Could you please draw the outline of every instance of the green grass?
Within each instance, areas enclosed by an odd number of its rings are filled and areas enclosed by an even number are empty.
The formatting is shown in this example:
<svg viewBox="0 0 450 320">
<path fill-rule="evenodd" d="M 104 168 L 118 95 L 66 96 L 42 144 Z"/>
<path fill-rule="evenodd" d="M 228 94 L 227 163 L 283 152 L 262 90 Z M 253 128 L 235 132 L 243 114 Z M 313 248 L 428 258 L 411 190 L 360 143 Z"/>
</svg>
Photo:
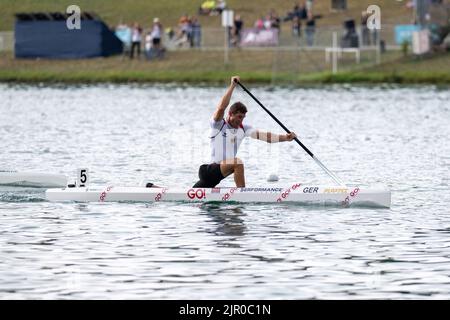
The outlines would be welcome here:
<svg viewBox="0 0 450 320">
<path fill-rule="evenodd" d="M 345 72 L 334 75 L 328 72 L 303 78 L 300 82 L 309 83 L 321 83 L 325 84 L 334 83 L 385 83 L 408 84 L 450 84 L 450 75 L 447 73 L 429 73 L 407 72 L 388 72 L 384 73 L 378 72 L 374 72 L 370 73 L 366 72 L 358 72 L 354 73 Z"/>
<path fill-rule="evenodd" d="M 50 82 L 83 83 L 110 82 L 116 83 L 133 82 L 176 82 L 222 84 L 234 74 L 240 75 L 246 82 L 259 83 L 292 84 L 327 83 L 431 83 L 450 84 L 450 73 L 447 67 L 450 63 L 450 54 L 442 54 L 433 58 L 423 59 L 416 59 L 392 54 L 388 61 L 375 67 L 369 63 L 363 64 L 356 69 L 352 68 L 342 68 L 342 71 L 334 75 L 329 72 L 329 66 L 324 65 L 322 51 L 312 55 L 305 63 L 310 68 L 303 72 L 296 69 L 296 55 L 292 55 L 289 60 L 287 55 L 281 57 L 284 67 L 274 71 L 273 65 L 275 52 L 255 52 L 235 51 L 230 54 L 230 64 L 223 65 L 223 56 L 222 52 L 182 51 L 169 53 L 168 57 L 160 61 L 138 61 L 120 57 L 103 58 L 80 60 L 24 60 L 14 59 L 11 53 L 0 55 L 0 81 L 7 82 Z M 315 70 L 314 63 L 320 64 L 320 70 Z M 310 59 L 315 59 L 313 64 Z"/>
</svg>

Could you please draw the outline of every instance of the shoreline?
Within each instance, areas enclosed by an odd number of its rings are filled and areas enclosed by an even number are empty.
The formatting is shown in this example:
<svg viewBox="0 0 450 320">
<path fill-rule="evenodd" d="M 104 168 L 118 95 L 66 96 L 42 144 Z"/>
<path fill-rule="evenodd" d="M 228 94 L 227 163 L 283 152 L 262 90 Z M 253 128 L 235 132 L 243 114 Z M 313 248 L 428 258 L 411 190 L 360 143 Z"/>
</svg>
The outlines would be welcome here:
<svg viewBox="0 0 450 320">
<path fill-rule="evenodd" d="M 440 73 L 432 72 L 428 73 L 418 72 L 345 72 L 334 74 L 328 72 L 315 73 L 302 76 L 294 76 L 290 74 L 279 74 L 273 78 L 271 73 L 259 72 L 218 72 L 214 74 L 201 72 L 159 72 L 155 74 L 132 72 L 100 72 L 80 71 L 75 74 L 44 71 L 26 71 L 16 72 L 0 70 L 0 83 L 27 83 L 31 84 L 42 83 L 81 84 L 94 84 L 111 83 L 115 84 L 138 83 L 146 84 L 165 83 L 203 85 L 221 85 L 228 78 L 237 73 L 248 83 L 266 85 L 292 85 L 296 86 L 309 85 L 348 84 L 411 84 L 450 85 L 450 73 L 444 72 Z"/>
</svg>

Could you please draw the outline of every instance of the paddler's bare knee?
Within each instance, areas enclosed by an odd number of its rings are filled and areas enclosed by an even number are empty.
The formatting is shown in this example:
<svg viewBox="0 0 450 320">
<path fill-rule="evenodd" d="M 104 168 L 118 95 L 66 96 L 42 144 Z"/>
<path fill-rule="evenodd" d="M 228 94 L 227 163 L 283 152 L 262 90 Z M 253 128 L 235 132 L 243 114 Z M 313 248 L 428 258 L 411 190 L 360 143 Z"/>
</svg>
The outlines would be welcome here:
<svg viewBox="0 0 450 320">
<path fill-rule="evenodd" d="M 236 157 L 237 158 L 231 158 L 221 161 L 221 166 L 222 164 L 225 165 L 230 165 L 235 166 L 241 164 L 243 165 L 243 161 L 241 159 Z"/>
</svg>

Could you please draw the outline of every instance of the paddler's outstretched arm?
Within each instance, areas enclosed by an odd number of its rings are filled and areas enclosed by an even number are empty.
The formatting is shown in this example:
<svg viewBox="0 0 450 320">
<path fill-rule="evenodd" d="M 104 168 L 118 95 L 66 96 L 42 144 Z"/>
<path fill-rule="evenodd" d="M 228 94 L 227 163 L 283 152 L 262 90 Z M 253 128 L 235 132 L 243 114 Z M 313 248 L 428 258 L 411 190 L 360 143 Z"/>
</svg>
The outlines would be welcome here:
<svg viewBox="0 0 450 320">
<path fill-rule="evenodd" d="M 270 143 L 275 143 L 279 142 L 292 141 L 296 136 L 296 134 L 292 132 L 288 134 L 280 134 L 282 135 L 272 133 L 270 132 L 265 132 L 257 130 L 250 134 L 252 138 L 256 139 Z"/>
<path fill-rule="evenodd" d="M 231 97 L 234 89 L 236 87 L 237 83 L 241 79 L 237 76 L 235 76 L 231 78 L 231 83 L 227 90 L 225 94 L 222 98 L 213 116 L 214 121 L 219 121 L 223 119 L 224 117 L 224 113 L 230 102 Z M 237 81 L 235 81 L 236 78 Z"/>
</svg>

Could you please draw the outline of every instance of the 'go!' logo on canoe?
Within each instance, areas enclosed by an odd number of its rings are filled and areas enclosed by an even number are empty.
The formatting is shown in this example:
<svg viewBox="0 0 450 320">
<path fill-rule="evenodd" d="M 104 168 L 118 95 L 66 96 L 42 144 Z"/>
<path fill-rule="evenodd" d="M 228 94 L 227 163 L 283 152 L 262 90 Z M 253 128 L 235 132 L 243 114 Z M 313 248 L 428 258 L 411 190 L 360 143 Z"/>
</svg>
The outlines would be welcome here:
<svg viewBox="0 0 450 320">
<path fill-rule="evenodd" d="M 188 195 L 189 199 L 203 199 L 207 196 L 206 195 L 205 189 L 189 189 L 187 192 L 187 197 Z"/>
</svg>

